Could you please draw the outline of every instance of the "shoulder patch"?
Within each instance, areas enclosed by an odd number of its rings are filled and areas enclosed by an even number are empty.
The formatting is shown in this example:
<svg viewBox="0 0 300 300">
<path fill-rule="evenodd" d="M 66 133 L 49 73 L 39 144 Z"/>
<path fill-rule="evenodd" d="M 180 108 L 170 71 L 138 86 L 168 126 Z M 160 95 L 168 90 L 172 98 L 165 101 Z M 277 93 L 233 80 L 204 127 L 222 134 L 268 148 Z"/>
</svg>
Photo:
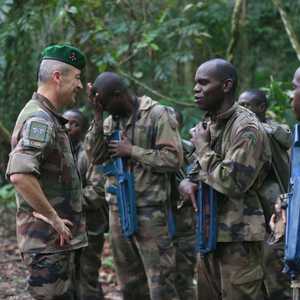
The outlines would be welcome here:
<svg viewBox="0 0 300 300">
<path fill-rule="evenodd" d="M 32 140 L 40 142 L 44 142 L 46 141 L 48 125 L 37 121 L 32 121 L 30 124 L 28 136 L 29 139 Z"/>
<path fill-rule="evenodd" d="M 47 121 L 40 118 L 32 118 L 27 121 L 24 126 L 23 131 L 23 144 L 25 147 L 42 148 L 50 141 L 53 127 L 50 122 Z"/>
</svg>

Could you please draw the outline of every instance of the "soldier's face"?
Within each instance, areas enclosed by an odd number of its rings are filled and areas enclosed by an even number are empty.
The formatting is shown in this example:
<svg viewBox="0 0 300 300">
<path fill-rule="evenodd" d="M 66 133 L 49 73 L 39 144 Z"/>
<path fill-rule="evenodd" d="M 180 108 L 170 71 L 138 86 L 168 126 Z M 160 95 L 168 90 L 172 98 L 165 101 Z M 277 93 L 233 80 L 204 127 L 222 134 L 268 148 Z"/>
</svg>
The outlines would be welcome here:
<svg viewBox="0 0 300 300">
<path fill-rule="evenodd" d="M 73 104 L 76 102 L 76 97 L 79 91 L 83 88 L 81 80 L 81 71 L 71 66 L 70 65 L 70 70 L 65 74 L 61 75 L 60 93 L 60 100 L 62 101 L 64 106 L 66 105 Z"/>
<path fill-rule="evenodd" d="M 224 99 L 223 82 L 218 79 L 217 78 L 214 73 L 214 68 L 211 64 L 203 63 L 198 69 L 196 73 L 195 80 L 196 84 L 194 88 L 195 97 L 195 101 L 201 110 L 212 112 L 217 111 L 221 105 Z"/>
<path fill-rule="evenodd" d="M 293 82 L 292 80 L 293 88 L 293 95 L 292 106 L 295 116 L 298 121 L 300 121 L 300 68 L 298 68 L 294 75 Z"/>
<path fill-rule="evenodd" d="M 252 93 L 245 92 L 241 94 L 238 100 L 238 103 L 242 106 L 249 109 L 250 110 L 256 114 L 259 114 L 264 112 L 264 108 L 261 104 L 257 104 L 255 101 L 255 100 L 251 94 Z"/>
<path fill-rule="evenodd" d="M 63 116 L 68 120 L 68 124 L 67 122 L 66 127 L 68 131 L 68 133 L 72 141 L 79 141 L 81 137 L 82 132 L 82 128 L 83 126 L 81 117 L 77 114 L 71 111 L 69 111 L 63 114 Z"/>
</svg>

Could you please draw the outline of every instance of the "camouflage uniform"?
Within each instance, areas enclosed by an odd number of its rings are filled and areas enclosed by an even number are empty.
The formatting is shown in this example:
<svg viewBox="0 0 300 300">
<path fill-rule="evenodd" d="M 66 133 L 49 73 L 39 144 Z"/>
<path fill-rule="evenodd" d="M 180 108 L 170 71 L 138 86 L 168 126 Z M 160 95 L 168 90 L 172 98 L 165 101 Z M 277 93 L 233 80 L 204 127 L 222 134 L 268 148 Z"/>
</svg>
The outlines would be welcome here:
<svg viewBox="0 0 300 300">
<path fill-rule="evenodd" d="M 171 189 L 174 195 L 172 198 L 177 203 L 174 213 L 176 228 L 176 233 L 173 240 L 176 253 L 176 287 L 180 296 L 180 299 L 195 299 L 195 287 L 193 282 L 195 277 L 196 258 L 195 245 L 195 212 L 190 202 L 183 201 L 179 195 L 177 187 L 180 182 L 186 175 L 186 168 L 192 163 L 193 159 L 194 146 L 188 141 L 182 140 L 183 151 L 184 155 L 184 165 L 176 175 L 177 186 Z"/>
<path fill-rule="evenodd" d="M 272 154 L 272 167 L 262 188 L 259 194 L 264 204 L 264 209 L 268 225 L 270 216 L 273 211 L 274 205 L 276 200 L 279 195 L 287 192 L 290 169 L 289 156 L 288 151 L 292 144 L 292 135 L 287 125 L 281 125 L 270 119 L 262 124 L 269 138 Z M 265 277 L 265 285 L 269 299 L 276 300 L 287 300 L 292 298 L 289 280 L 287 274 L 282 273 L 284 266 L 283 260 L 284 252 L 284 237 L 282 237 L 280 241 L 271 244 L 267 242 L 264 243 L 264 255 Z"/>
<path fill-rule="evenodd" d="M 75 281 L 79 280 L 79 274 L 75 264 L 80 254 L 80 248 L 87 246 L 86 226 L 82 211 L 82 190 L 80 178 L 71 149 L 69 139 L 64 124 L 68 121 L 57 113 L 51 103 L 40 94 L 34 93 L 32 98 L 23 109 L 18 117 L 12 137 L 12 148 L 7 169 L 7 176 L 17 173 L 30 174 L 36 176 L 43 191 L 50 204 L 54 207 L 60 217 L 70 220 L 74 225 L 70 228 L 73 236 L 70 242 L 60 247 L 58 241 L 58 235 L 49 224 L 33 216 L 33 210 L 18 192 L 17 194 L 17 234 L 18 244 L 23 258 L 29 269 L 29 291 L 35 299 L 75 299 L 78 289 Z"/>
<path fill-rule="evenodd" d="M 123 132 L 133 144 L 130 162 L 132 166 L 135 179 L 135 186 L 137 201 L 138 232 L 129 240 L 125 240 L 121 232 L 119 216 L 115 196 L 108 193 L 107 197 L 110 203 L 110 213 L 111 245 L 118 277 L 123 295 L 125 300 L 144 299 L 161 300 L 178 299 L 177 293 L 174 283 L 175 254 L 171 239 L 168 235 L 166 208 L 167 199 L 170 199 L 170 172 L 174 172 L 180 167 L 182 159 L 182 149 L 179 135 L 177 131 L 177 123 L 170 111 L 147 96 L 135 99 L 135 111 L 129 119 L 120 119 L 120 126 Z M 90 157 L 94 157 L 94 162 L 101 163 L 108 159 L 106 142 L 103 135 L 110 135 L 116 126 L 115 122 L 110 115 L 105 121 L 103 127 L 101 123 L 94 123 L 87 136 L 87 149 Z M 115 183 L 115 177 L 108 177 L 106 184 L 110 185 Z"/>
<path fill-rule="evenodd" d="M 83 193 L 84 197 L 83 206 L 86 217 L 86 221 L 88 237 L 88 246 L 82 250 L 80 258 L 80 270 L 81 300 L 99 300 L 104 298 L 102 287 L 98 280 L 99 276 L 99 270 L 101 266 L 101 259 L 104 242 L 104 234 L 107 230 L 108 224 L 108 207 L 105 199 L 104 184 L 104 178 L 100 171 L 100 166 L 95 166 L 89 170 L 88 160 L 82 144 L 80 142 L 76 147 L 75 152 L 78 168 L 80 172 L 83 184 Z"/>
<path fill-rule="evenodd" d="M 206 116 L 205 121 L 209 123 L 210 133 L 210 142 L 203 141 L 196 146 L 197 161 L 190 175 L 191 180 L 195 182 L 203 181 L 220 193 L 217 200 L 218 209 L 217 214 L 218 228 L 217 235 L 217 250 L 205 256 L 199 257 L 198 282 L 198 299 L 244 300 L 249 299 L 259 300 L 264 299 L 263 286 L 262 245 L 265 236 L 265 221 L 262 207 L 256 191 L 263 183 L 271 164 L 271 153 L 267 138 L 261 125 L 252 112 L 235 104 L 225 112 L 216 116 Z"/>
</svg>

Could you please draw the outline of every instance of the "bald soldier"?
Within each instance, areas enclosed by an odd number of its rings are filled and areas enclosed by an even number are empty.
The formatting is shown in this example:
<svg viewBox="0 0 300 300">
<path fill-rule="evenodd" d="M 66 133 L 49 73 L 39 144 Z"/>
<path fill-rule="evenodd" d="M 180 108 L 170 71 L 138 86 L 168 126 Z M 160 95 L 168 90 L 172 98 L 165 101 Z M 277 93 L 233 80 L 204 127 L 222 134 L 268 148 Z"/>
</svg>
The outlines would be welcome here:
<svg viewBox="0 0 300 300">
<path fill-rule="evenodd" d="M 127 164 L 131 169 L 134 176 L 134 182 L 136 197 L 137 217 L 138 229 L 130 239 L 126 239 L 122 234 L 118 209 L 115 195 L 108 194 L 110 213 L 109 219 L 111 235 L 111 243 L 114 261 L 124 300 L 172 300 L 177 300 L 178 296 L 175 285 L 175 253 L 171 238 L 168 233 L 167 217 L 168 205 L 168 199 L 170 199 L 170 173 L 174 173 L 180 168 L 182 161 L 182 147 L 173 110 L 163 106 L 147 96 L 137 97 L 132 95 L 123 81 L 117 74 L 110 72 L 104 72 L 97 77 L 92 87 L 91 100 L 95 105 L 95 119 L 86 139 L 86 149 L 95 164 L 106 162 L 115 157 L 127 158 Z M 122 140 L 119 142 L 106 140 L 117 127 L 122 131 Z M 116 185 L 114 177 L 108 176 L 106 186 Z M 109 116 L 103 121 L 103 111 L 108 112 Z"/>
<path fill-rule="evenodd" d="M 261 122 L 268 137 L 272 153 L 272 166 L 266 180 L 259 193 L 263 206 L 267 224 L 269 224 L 271 215 L 276 201 L 280 194 L 284 194 L 288 192 L 288 185 L 290 170 L 290 161 L 288 151 L 292 144 L 292 135 L 288 126 L 284 124 L 280 124 L 273 120 L 266 117 L 266 113 L 268 106 L 267 98 L 264 92 L 259 90 L 247 90 L 240 95 L 238 103 L 254 112 Z M 284 266 L 283 262 L 284 250 L 284 237 L 282 236 L 275 239 L 270 239 L 264 243 L 265 284 L 269 299 L 276 300 L 286 300 L 291 299 L 291 291 L 288 276 L 282 272 Z M 267 227 L 269 233 L 271 228 Z"/>
<path fill-rule="evenodd" d="M 210 299 L 237 300 L 259 300 L 264 299 L 263 282 L 262 245 L 266 233 L 263 209 L 257 194 L 257 189 L 263 184 L 271 163 L 271 152 L 266 135 L 260 123 L 253 113 L 235 103 L 235 92 L 237 84 L 237 74 L 233 65 L 222 59 L 214 59 L 201 64 L 197 70 L 195 77 L 195 101 L 201 110 L 206 112 L 203 121 L 196 126 L 191 142 L 195 145 L 197 159 L 188 178 L 181 182 L 180 189 L 184 196 L 192 201 L 196 210 L 195 195 L 199 181 L 205 182 L 218 192 L 217 200 L 217 245 L 214 251 L 199 257 L 198 280 L 198 298 L 202 300 Z"/>
<path fill-rule="evenodd" d="M 67 45 L 55 45 L 47 47 L 43 52 L 38 72 L 38 89 L 19 114 L 13 133 L 11 142 L 12 148 L 7 169 L 7 176 L 16 189 L 17 207 L 17 234 L 18 244 L 23 260 L 29 270 L 28 285 L 29 291 L 34 299 L 45 300 L 56 300 L 60 299 L 69 300 L 79 299 L 79 258 L 81 249 L 87 245 L 87 237 L 85 227 L 85 221 L 82 211 L 82 188 L 80 178 L 73 155 L 65 126 L 67 120 L 58 113 L 63 107 L 74 103 L 78 92 L 82 89 L 81 72 L 85 65 L 84 55 L 77 48 Z"/>
</svg>

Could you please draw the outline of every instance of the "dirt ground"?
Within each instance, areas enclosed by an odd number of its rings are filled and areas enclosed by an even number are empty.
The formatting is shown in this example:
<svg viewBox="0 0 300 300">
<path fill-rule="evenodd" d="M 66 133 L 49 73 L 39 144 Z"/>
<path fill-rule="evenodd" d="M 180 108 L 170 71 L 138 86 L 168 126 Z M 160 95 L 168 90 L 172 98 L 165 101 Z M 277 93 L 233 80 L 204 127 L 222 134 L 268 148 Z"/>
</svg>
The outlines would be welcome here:
<svg viewBox="0 0 300 300">
<path fill-rule="evenodd" d="M 27 271 L 21 261 L 17 246 L 15 234 L 15 213 L 13 208 L 1 208 L 0 211 L 1 218 L 0 229 L 0 300 L 27 300 L 32 299 L 26 289 L 26 281 Z M 103 266 L 99 272 L 99 279 L 102 283 L 106 300 L 121 300 L 121 298 L 116 279 L 115 273 L 113 269 L 112 259 L 108 241 L 106 241 L 103 253 Z"/>
</svg>

